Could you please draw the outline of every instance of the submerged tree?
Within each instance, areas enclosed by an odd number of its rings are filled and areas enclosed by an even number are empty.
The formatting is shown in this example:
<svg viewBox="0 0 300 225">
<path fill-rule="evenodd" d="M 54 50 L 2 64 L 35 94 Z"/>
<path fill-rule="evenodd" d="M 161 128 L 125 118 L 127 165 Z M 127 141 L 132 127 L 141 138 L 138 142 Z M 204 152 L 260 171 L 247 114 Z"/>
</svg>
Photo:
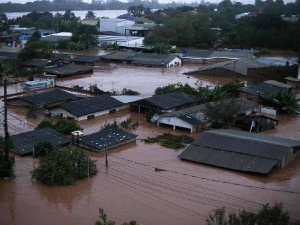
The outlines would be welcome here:
<svg viewBox="0 0 300 225">
<path fill-rule="evenodd" d="M 299 112 L 300 108 L 300 104 L 299 103 L 300 99 L 296 97 L 296 93 L 293 90 L 289 89 L 284 89 L 282 90 L 277 92 L 271 93 L 267 93 L 269 92 L 264 93 L 259 96 L 262 103 L 268 106 L 273 107 L 284 113 L 288 113 Z"/>
<path fill-rule="evenodd" d="M 73 150 L 66 148 L 62 149 L 55 149 L 45 156 L 41 158 L 39 167 L 35 169 L 32 173 L 32 179 L 47 185 L 69 185 L 74 184 L 78 180 L 94 176 L 97 172 L 95 161 L 91 160 L 90 156 L 83 151 L 78 149 Z"/>
<path fill-rule="evenodd" d="M 291 222 L 288 211 L 284 211 L 281 203 L 275 203 L 275 205 L 271 206 L 268 204 L 263 205 L 261 209 L 257 213 L 249 212 L 245 210 L 241 210 L 238 214 L 232 213 L 226 214 L 226 210 L 225 207 L 214 210 L 211 214 L 207 217 L 206 222 L 207 225 L 258 225 L 256 224 L 263 225 L 293 225 L 300 224 L 297 222 Z"/>
<path fill-rule="evenodd" d="M 108 220 L 107 215 L 106 213 L 105 213 L 103 208 L 99 208 L 99 221 L 98 219 L 95 223 L 95 225 L 114 225 L 117 223 L 114 221 Z M 138 225 L 136 221 L 134 220 L 132 220 L 128 223 L 123 223 L 123 225 Z"/>
</svg>

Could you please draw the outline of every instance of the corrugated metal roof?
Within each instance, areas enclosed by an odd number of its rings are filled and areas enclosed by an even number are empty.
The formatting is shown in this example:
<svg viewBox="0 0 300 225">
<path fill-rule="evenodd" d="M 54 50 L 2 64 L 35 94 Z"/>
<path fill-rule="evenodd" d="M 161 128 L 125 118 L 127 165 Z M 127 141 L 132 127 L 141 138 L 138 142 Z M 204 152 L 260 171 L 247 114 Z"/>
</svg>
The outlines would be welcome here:
<svg viewBox="0 0 300 225">
<path fill-rule="evenodd" d="M 259 173 L 264 174 L 268 174 L 277 163 L 276 160 L 258 157 L 239 153 L 219 150 L 198 146 L 194 146 L 190 145 L 184 152 L 179 155 L 179 158 L 184 160 L 216 166 L 229 169 L 247 172 Z"/>
<path fill-rule="evenodd" d="M 282 138 L 247 132 L 234 130 L 220 129 L 222 130 L 216 130 L 206 131 L 183 152 L 178 157 L 182 159 L 231 169 L 236 170 L 265 174 L 269 173 L 276 164 L 280 164 L 280 162 L 286 155 L 290 149 L 294 147 L 299 148 L 300 146 L 300 141 L 293 140 Z"/>
<path fill-rule="evenodd" d="M 77 101 L 70 102 L 59 106 L 72 114 L 78 117 L 88 115 L 94 113 L 99 112 L 117 107 L 124 105 L 123 104 L 123 103 L 107 95 L 103 95 L 99 96 L 82 99 Z"/>
<path fill-rule="evenodd" d="M 65 136 L 48 127 L 43 128 L 15 135 L 12 135 L 11 138 L 13 142 L 13 147 L 12 151 L 16 152 L 17 154 L 24 155 L 31 154 L 33 153 L 34 145 L 42 141 L 46 141 L 51 143 L 51 144 L 55 146 L 59 146 L 64 145 L 70 143 L 70 140 Z"/>
<path fill-rule="evenodd" d="M 237 137 L 242 138 L 249 139 L 262 142 L 269 143 L 276 145 L 279 145 L 287 147 L 299 147 L 300 145 L 300 141 L 298 140 L 296 140 L 284 138 L 272 136 L 261 134 L 254 133 L 241 131 L 228 129 L 220 129 L 216 130 L 212 130 L 207 132 L 212 133 L 223 135 Z"/>
<path fill-rule="evenodd" d="M 56 75 L 61 77 L 63 76 L 67 76 L 81 74 L 92 72 L 93 72 L 93 69 L 88 67 L 83 66 L 74 64 L 75 63 L 71 63 L 71 64 L 59 66 L 57 67 L 48 68 L 44 70 L 47 74 L 51 74 Z"/>
<path fill-rule="evenodd" d="M 165 110 L 172 109 L 180 106 L 183 105 L 195 102 L 195 97 L 184 93 L 178 92 L 170 92 L 172 93 L 168 93 L 160 95 L 153 96 L 149 98 L 146 98 L 145 100 Z"/>
<path fill-rule="evenodd" d="M 245 138 L 241 138 L 237 136 L 229 136 L 216 133 L 204 132 L 199 138 L 191 144 L 194 145 L 227 151 L 236 152 L 249 155 L 277 160 L 281 160 L 289 149 L 289 147 L 276 145 L 271 143 L 259 142 L 261 141 Z"/>
<path fill-rule="evenodd" d="M 275 93 L 280 91 L 284 89 L 286 89 L 285 88 L 275 85 L 267 83 L 260 83 L 258 84 L 252 85 L 245 87 L 244 87 L 240 89 L 241 91 L 255 95 L 257 95 L 265 93 Z"/>
<path fill-rule="evenodd" d="M 80 143 L 83 147 L 87 148 L 94 151 L 101 151 L 105 150 L 105 145 L 107 149 L 110 148 L 115 147 L 113 146 L 124 144 L 135 140 L 137 135 L 128 132 L 122 129 L 118 128 L 107 128 L 98 132 L 85 136 L 82 137 Z"/>
<path fill-rule="evenodd" d="M 74 62 L 85 62 L 92 63 L 96 62 L 100 60 L 100 56 L 96 56 L 84 55 L 79 55 L 75 56 L 72 60 Z"/>
</svg>

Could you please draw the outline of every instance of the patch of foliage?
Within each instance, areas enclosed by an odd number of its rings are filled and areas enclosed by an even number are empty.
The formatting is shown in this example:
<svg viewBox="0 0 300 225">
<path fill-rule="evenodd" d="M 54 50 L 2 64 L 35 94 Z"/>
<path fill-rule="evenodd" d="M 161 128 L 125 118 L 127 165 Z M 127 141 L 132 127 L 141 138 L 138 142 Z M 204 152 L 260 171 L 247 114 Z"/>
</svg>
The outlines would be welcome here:
<svg viewBox="0 0 300 225">
<path fill-rule="evenodd" d="M 188 144 L 194 141 L 194 138 L 186 135 L 180 135 L 180 136 L 169 134 L 171 133 L 164 133 L 163 135 L 159 135 L 155 137 L 149 137 L 146 139 L 145 140 L 146 143 L 158 143 L 162 146 L 173 149 L 179 149 L 185 147 L 185 144 Z"/>
<path fill-rule="evenodd" d="M 114 225 L 116 224 L 115 221 L 108 220 L 107 216 L 108 215 L 104 213 L 104 209 L 103 208 L 99 208 L 99 220 L 95 221 L 95 224 L 93 225 Z M 134 220 L 132 220 L 128 223 L 123 223 L 123 225 L 138 225 L 136 221 Z"/>
<path fill-rule="evenodd" d="M 102 126 L 101 127 L 101 131 L 102 129 L 111 128 L 117 128 L 121 127 L 127 129 L 136 129 L 138 126 L 138 122 L 134 122 L 129 118 L 119 123 L 114 119 L 115 120 L 111 123 L 107 123 L 107 122 Z"/>
<path fill-rule="evenodd" d="M 76 122 L 74 119 L 67 119 L 62 117 L 55 123 L 47 119 L 43 119 L 38 125 L 36 128 L 36 129 L 40 129 L 45 127 L 49 127 L 52 128 L 58 132 L 64 134 L 70 134 L 72 131 L 81 130 L 81 128 Z"/>
<path fill-rule="evenodd" d="M 30 106 L 26 114 L 26 117 L 30 118 L 34 118 L 35 119 L 41 116 L 44 116 L 45 115 L 43 111 L 44 107 L 42 104 L 36 104 L 31 106 Z"/>
<path fill-rule="evenodd" d="M 221 128 L 225 128 L 230 126 L 235 123 L 234 122 L 236 118 L 237 115 L 240 114 L 241 108 L 236 102 L 234 99 L 226 99 L 219 101 L 207 103 L 205 106 L 204 114 L 208 121 L 212 121 L 214 127 Z"/>
<path fill-rule="evenodd" d="M 74 119 L 68 119 L 61 117 L 56 123 L 54 127 L 57 132 L 64 134 L 70 134 L 72 131 L 81 130 L 81 128 L 76 122 Z"/>
<path fill-rule="evenodd" d="M 159 95 L 168 93 L 173 92 L 182 92 L 188 94 L 194 94 L 194 95 L 198 94 L 197 90 L 193 88 L 188 84 L 187 83 L 183 85 L 183 84 L 179 82 L 175 84 L 169 84 L 165 86 L 156 88 L 155 91 L 155 95 Z"/>
<path fill-rule="evenodd" d="M 289 89 L 284 89 L 278 92 L 270 93 L 267 93 L 269 92 L 264 93 L 259 96 L 261 101 L 263 104 L 268 106 L 273 107 L 283 113 L 290 113 L 299 112 L 300 108 L 300 107 L 299 103 L 300 99 L 296 97 L 296 93 L 293 90 Z"/>
<path fill-rule="evenodd" d="M 101 44 L 101 48 L 105 50 L 115 50 L 119 49 L 119 44 L 117 42 L 111 43 L 105 42 Z"/>
<path fill-rule="evenodd" d="M 61 149 L 56 148 L 51 152 L 45 156 L 40 158 L 40 165 L 32 173 L 32 178 L 38 182 L 48 185 L 72 185 L 78 180 L 85 179 L 83 178 L 94 176 L 97 172 L 95 161 L 91 160 L 89 155 L 83 151 L 78 149 L 72 150 L 67 148 Z"/>
<path fill-rule="evenodd" d="M 268 204 L 263 205 L 258 212 L 249 212 L 245 210 L 241 210 L 238 214 L 234 213 L 229 213 L 227 216 L 225 207 L 217 209 L 207 217 L 206 222 L 207 225 L 246 225 L 244 224 L 253 225 L 257 224 L 266 225 L 295 225 L 300 223 L 298 222 L 294 223 L 290 221 L 289 213 L 286 211 L 284 211 L 281 203 L 275 203 L 275 205 L 271 206 Z"/>
<path fill-rule="evenodd" d="M 227 83 L 221 86 L 221 89 L 225 91 L 227 93 L 229 97 L 234 98 L 239 96 L 239 89 L 245 86 L 245 84 L 237 79 L 234 80 L 234 81 Z"/>
<path fill-rule="evenodd" d="M 140 93 L 136 91 L 130 89 L 124 88 L 123 87 L 122 94 L 123 95 L 140 95 Z"/>
<path fill-rule="evenodd" d="M 97 84 L 93 84 L 95 85 L 90 85 L 89 89 L 90 91 L 91 92 L 97 95 L 103 94 L 104 92 L 104 91 L 98 88 Z"/>
<path fill-rule="evenodd" d="M 129 117 L 128 119 L 121 122 L 120 125 L 122 127 L 126 129 L 136 129 L 138 126 L 139 125 L 138 122 L 133 122 Z"/>
<path fill-rule="evenodd" d="M 55 147 L 49 142 L 47 141 L 42 141 L 35 144 L 34 149 L 34 157 L 38 157 L 47 155 L 48 154 L 53 151 Z"/>
</svg>

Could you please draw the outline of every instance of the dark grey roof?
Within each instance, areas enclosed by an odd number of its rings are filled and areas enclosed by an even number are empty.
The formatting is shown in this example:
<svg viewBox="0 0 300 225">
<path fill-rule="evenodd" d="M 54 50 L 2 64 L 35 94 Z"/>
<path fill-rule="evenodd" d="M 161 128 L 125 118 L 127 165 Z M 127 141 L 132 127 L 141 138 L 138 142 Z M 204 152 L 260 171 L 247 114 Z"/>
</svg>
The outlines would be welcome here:
<svg viewBox="0 0 300 225">
<path fill-rule="evenodd" d="M 130 142 L 135 140 L 137 135 L 128 132 L 122 129 L 118 128 L 107 128 L 95 133 L 85 136 L 81 137 L 80 145 L 91 150 L 96 151 L 101 151 L 105 150 L 105 144 L 107 149 L 123 144 Z"/>
<path fill-rule="evenodd" d="M 223 151 L 215 149 L 198 146 L 191 146 L 178 157 L 181 159 L 204 164 L 217 166 L 219 167 L 242 171 L 247 172 L 257 173 L 268 174 L 276 164 L 278 162 L 275 160 L 269 159 L 252 156 L 244 154 L 227 151 Z"/>
<path fill-rule="evenodd" d="M 92 63 L 96 62 L 100 60 L 100 56 L 83 55 L 82 55 L 78 55 L 76 56 L 71 60 L 74 62 L 81 62 Z"/>
<path fill-rule="evenodd" d="M 52 60 L 56 60 L 65 59 L 70 60 L 71 58 L 69 54 L 64 54 L 56 53 L 58 54 L 54 54 Z"/>
<path fill-rule="evenodd" d="M 270 94 L 278 92 L 286 88 L 282 87 L 280 87 L 280 86 L 267 83 L 260 83 L 258 84 L 252 85 L 245 87 L 241 88 L 240 90 L 244 92 L 252 94 L 257 96 L 264 93 L 270 93 Z"/>
<path fill-rule="evenodd" d="M 52 61 L 53 60 L 45 59 L 30 59 L 22 63 L 22 66 L 26 66 L 39 67 L 47 67 L 45 66 L 51 65 Z"/>
<path fill-rule="evenodd" d="M 71 142 L 70 141 L 66 136 L 65 136 L 48 127 L 43 128 L 15 135 L 12 135 L 11 138 L 13 142 L 13 147 L 12 151 L 13 151 L 21 155 L 23 155 L 32 154 L 33 152 L 34 145 L 38 143 L 38 142 L 45 141 L 50 142 L 52 145 L 57 146 L 65 145 Z"/>
<path fill-rule="evenodd" d="M 78 117 L 83 116 L 102 111 L 110 109 L 121 106 L 124 104 L 108 95 L 102 95 L 100 96 L 92 97 L 83 99 L 76 101 L 70 102 L 59 106 L 72 114 Z"/>
<path fill-rule="evenodd" d="M 132 62 L 132 63 L 136 64 L 151 65 L 158 65 L 162 66 L 163 64 L 167 64 L 169 63 L 177 57 L 178 56 L 167 54 L 161 54 L 143 53 L 138 53 L 136 54 L 130 58 Z"/>
<path fill-rule="evenodd" d="M 72 94 L 61 90 L 60 89 L 56 89 L 54 90 L 53 90 L 45 92 L 40 92 L 24 96 L 8 99 L 9 102 L 9 100 L 20 99 L 24 101 L 28 102 L 34 105 L 41 104 L 45 106 L 48 106 L 46 105 L 57 103 L 65 101 L 71 101 L 81 99 L 75 95 Z"/>
<path fill-rule="evenodd" d="M 198 105 L 187 108 L 180 110 L 172 112 L 165 113 L 159 116 L 162 117 L 171 117 L 188 116 L 203 122 L 205 121 L 205 110 L 207 105 L 211 105 L 219 102 L 220 101 L 216 102 L 211 102 Z M 260 105 L 250 100 L 243 98 L 235 98 L 233 99 L 228 99 L 228 101 L 232 101 L 236 104 L 240 106 L 240 113 L 245 113 L 253 110 Z"/>
<path fill-rule="evenodd" d="M 249 139 L 262 142 L 288 147 L 295 147 L 300 146 L 300 141 L 298 140 L 296 140 L 284 138 L 272 136 L 261 134 L 246 132 L 236 130 L 224 129 L 221 129 L 217 130 L 212 130 L 208 132 L 222 135 L 237 137 L 240 138 Z"/>
<path fill-rule="evenodd" d="M 111 60 L 130 60 L 130 57 L 134 56 L 134 55 L 138 53 L 134 52 L 124 52 L 118 51 L 120 52 L 117 52 L 109 54 L 102 56 L 101 57 L 101 58 Z"/>
<path fill-rule="evenodd" d="M 44 71 L 48 74 L 56 75 L 61 77 L 63 76 L 67 76 L 83 74 L 93 72 L 93 69 L 91 68 L 79 65 L 78 65 L 71 63 L 71 64 L 55 67 L 45 69 Z"/>
<path fill-rule="evenodd" d="M 234 130 L 212 130 L 205 132 L 186 149 L 179 157 L 182 159 L 217 166 L 238 170 L 259 173 L 269 173 L 274 166 L 283 159 L 291 148 L 300 148 L 300 141 L 293 140 L 259 134 Z M 253 166 L 250 166 L 252 162 Z"/>
<path fill-rule="evenodd" d="M 212 55 L 213 51 L 206 51 L 202 50 L 204 51 L 198 50 L 190 50 L 192 51 L 187 51 L 186 53 L 181 56 L 181 58 L 208 58 Z"/>
<path fill-rule="evenodd" d="M 184 93 L 178 92 L 170 92 L 172 93 L 168 93 L 161 95 L 156 95 L 149 98 L 143 99 L 165 110 L 172 109 L 179 106 L 195 102 L 195 97 Z"/>
</svg>

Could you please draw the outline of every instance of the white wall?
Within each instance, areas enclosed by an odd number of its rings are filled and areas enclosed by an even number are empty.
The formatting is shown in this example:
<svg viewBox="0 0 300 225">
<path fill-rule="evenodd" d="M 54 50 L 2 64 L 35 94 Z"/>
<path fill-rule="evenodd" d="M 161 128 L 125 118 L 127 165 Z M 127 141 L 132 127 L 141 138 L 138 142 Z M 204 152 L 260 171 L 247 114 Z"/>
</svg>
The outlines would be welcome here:
<svg viewBox="0 0 300 225">
<path fill-rule="evenodd" d="M 109 111 L 113 109 L 107 110 L 106 110 L 90 114 L 79 117 L 77 117 L 64 109 L 59 107 L 56 108 L 51 110 L 51 112 L 53 112 L 57 113 L 62 114 L 62 116 L 66 118 L 70 117 L 77 121 L 80 121 L 88 119 L 88 116 L 94 115 L 94 117 L 97 117 L 102 115 L 109 114 Z M 119 108 L 115 108 L 117 112 L 118 111 L 120 110 Z"/>
<path fill-rule="evenodd" d="M 179 57 L 177 57 L 171 61 L 168 65 L 165 66 L 169 67 L 172 66 L 176 66 L 181 65 L 182 61 Z"/>
<path fill-rule="evenodd" d="M 130 27 L 136 23 L 133 21 L 126 20 L 122 19 L 100 19 L 100 32 L 110 31 L 118 33 L 125 35 L 125 29 L 129 28 Z"/>
</svg>

